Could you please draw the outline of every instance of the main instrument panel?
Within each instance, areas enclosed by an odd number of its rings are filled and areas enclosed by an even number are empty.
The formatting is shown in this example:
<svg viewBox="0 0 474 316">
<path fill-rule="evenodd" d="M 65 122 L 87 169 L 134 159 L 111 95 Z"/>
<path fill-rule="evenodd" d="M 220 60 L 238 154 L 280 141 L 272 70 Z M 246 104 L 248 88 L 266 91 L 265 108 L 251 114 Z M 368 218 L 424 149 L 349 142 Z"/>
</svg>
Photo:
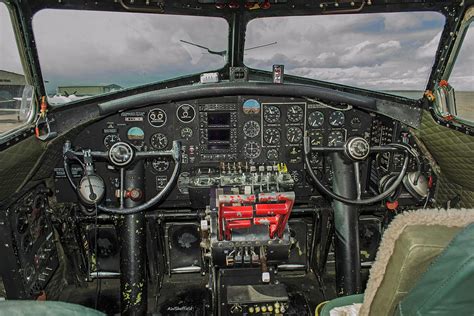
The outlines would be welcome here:
<svg viewBox="0 0 474 316">
<path fill-rule="evenodd" d="M 183 102 L 154 105 L 122 112 L 108 117 L 87 127 L 72 142 L 76 149 L 106 150 L 120 140 L 130 143 L 138 150 L 163 150 L 171 148 L 173 140 L 182 139 L 183 149 L 183 165 L 177 187 L 170 195 L 165 204 L 176 206 L 191 205 L 188 188 L 194 175 L 221 175 L 246 172 L 265 174 L 283 169 L 289 172 L 295 183 L 298 200 L 303 202 L 312 195 L 316 194 L 306 179 L 303 152 L 303 140 L 305 133 L 310 136 L 312 146 L 340 146 L 348 137 L 357 136 L 365 138 L 374 146 L 393 141 L 400 135 L 400 124 L 390 119 L 354 108 L 347 104 L 329 106 L 317 100 L 313 102 L 295 98 L 281 98 L 257 96 L 230 96 L 217 98 L 192 100 Z M 171 175 L 173 162 L 166 157 L 146 161 L 146 196 L 152 196 L 164 186 Z M 69 187 L 62 166 L 55 168 L 56 191 L 59 201 L 66 202 L 76 201 L 75 195 Z M 96 162 L 97 171 L 111 187 L 117 189 L 119 184 L 119 172 L 106 163 Z M 330 183 L 331 173 L 323 158 L 314 153 L 310 160 L 319 177 Z M 114 191 L 110 189 L 106 196 L 109 203 L 115 203 Z M 79 166 L 72 166 L 73 177 L 79 178 L 81 170 Z"/>
</svg>

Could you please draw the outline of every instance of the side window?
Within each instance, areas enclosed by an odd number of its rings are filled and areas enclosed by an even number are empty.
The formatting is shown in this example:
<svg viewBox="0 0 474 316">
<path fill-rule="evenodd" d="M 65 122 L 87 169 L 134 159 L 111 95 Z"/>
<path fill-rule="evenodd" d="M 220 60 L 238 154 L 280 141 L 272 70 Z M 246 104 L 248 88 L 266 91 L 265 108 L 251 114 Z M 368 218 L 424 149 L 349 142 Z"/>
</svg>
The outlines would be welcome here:
<svg viewBox="0 0 474 316">
<path fill-rule="evenodd" d="M 451 114 L 455 115 L 457 118 L 466 123 L 474 124 L 474 19 L 472 17 L 470 23 L 460 30 L 464 32 L 464 38 L 457 53 L 457 56 L 448 79 L 449 84 L 454 90 L 454 108 Z"/>
<path fill-rule="evenodd" d="M 11 21 L 8 9 L 4 3 L 0 2 L 0 137 L 11 131 L 19 128 L 29 122 L 34 114 L 32 109 L 33 95 L 34 90 L 26 81 Z"/>
</svg>

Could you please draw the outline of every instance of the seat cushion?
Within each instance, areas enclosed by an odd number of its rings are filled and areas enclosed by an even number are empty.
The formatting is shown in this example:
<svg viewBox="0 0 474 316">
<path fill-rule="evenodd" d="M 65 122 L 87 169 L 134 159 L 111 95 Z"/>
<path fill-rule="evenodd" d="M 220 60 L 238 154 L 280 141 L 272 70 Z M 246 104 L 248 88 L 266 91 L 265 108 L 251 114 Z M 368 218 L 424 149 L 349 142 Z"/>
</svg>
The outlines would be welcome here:
<svg viewBox="0 0 474 316">
<path fill-rule="evenodd" d="M 345 296 L 337 298 L 334 299 L 326 303 L 321 310 L 320 315 L 321 316 L 330 316 L 330 311 L 335 308 L 338 307 L 346 306 L 359 303 L 359 304 L 363 302 L 363 294 L 357 294 L 355 295 Z"/>
<path fill-rule="evenodd" d="M 474 221 L 474 210 L 438 210 L 424 210 L 404 213 L 397 216 L 385 232 L 377 254 L 376 260 L 370 272 L 370 277 L 364 297 L 364 302 L 360 311 L 360 315 L 374 315 L 378 316 L 393 315 L 397 305 L 414 286 L 433 261 L 462 229 Z"/>
<path fill-rule="evenodd" d="M 419 279 L 417 283 L 413 288 L 398 305 L 397 314 L 405 316 L 412 315 L 474 315 L 474 224 L 471 224 L 457 235 L 446 248 L 440 256 L 436 258 L 424 274 Z"/>
<path fill-rule="evenodd" d="M 15 300 L 7 300 L 0 303 L 0 316 L 12 316 L 16 315 L 27 316 L 67 316 L 103 316 L 106 315 L 96 310 L 79 305 L 69 303 L 54 301 L 37 301 Z"/>
</svg>

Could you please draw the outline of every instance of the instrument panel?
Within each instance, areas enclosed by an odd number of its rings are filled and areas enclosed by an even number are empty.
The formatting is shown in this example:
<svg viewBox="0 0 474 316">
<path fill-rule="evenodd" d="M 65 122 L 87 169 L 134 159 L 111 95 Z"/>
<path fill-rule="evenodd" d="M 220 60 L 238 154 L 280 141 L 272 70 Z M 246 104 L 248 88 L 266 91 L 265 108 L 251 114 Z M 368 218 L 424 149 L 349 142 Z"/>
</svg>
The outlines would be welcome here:
<svg viewBox="0 0 474 316">
<path fill-rule="evenodd" d="M 276 170 L 277 166 L 287 169 L 295 182 L 299 201 L 304 201 L 314 194 L 312 186 L 308 184 L 304 170 L 303 139 L 306 133 L 310 136 L 312 146 L 337 146 L 343 144 L 346 139 L 353 136 L 362 136 L 374 145 L 378 143 L 377 137 L 373 137 L 373 121 L 380 116 L 344 105 L 328 106 L 320 102 L 308 102 L 302 99 L 255 96 L 231 96 L 209 99 L 190 100 L 184 102 L 153 105 L 116 114 L 94 123 L 82 131 L 72 142 L 74 148 L 79 149 L 106 150 L 120 140 L 130 143 L 138 150 L 165 150 L 171 148 L 173 140 L 182 139 L 183 149 L 183 165 L 177 187 L 164 203 L 175 206 L 190 206 L 188 187 L 190 176 L 194 174 L 244 172 L 258 172 L 263 173 Z M 171 174 L 173 162 L 168 157 L 146 161 L 146 195 L 153 196 L 166 184 Z M 61 202 L 76 200 L 72 191 L 64 188 L 68 186 L 62 166 L 58 166 L 55 170 L 56 194 Z M 96 162 L 97 171 L 111 187 L 117 189 L 119 173 L 105 162 Z M 315 154 L 311 158 L 312 167 L 317 170 L 317 174 L 329 182 L 331 177 L 323 159 Z M 109 203 L 116 201 L 113 190 L 109 190 L 107 197 Z M 80 178 L 80 168 L 72 166 L 73 177 Z"/>
</svg>

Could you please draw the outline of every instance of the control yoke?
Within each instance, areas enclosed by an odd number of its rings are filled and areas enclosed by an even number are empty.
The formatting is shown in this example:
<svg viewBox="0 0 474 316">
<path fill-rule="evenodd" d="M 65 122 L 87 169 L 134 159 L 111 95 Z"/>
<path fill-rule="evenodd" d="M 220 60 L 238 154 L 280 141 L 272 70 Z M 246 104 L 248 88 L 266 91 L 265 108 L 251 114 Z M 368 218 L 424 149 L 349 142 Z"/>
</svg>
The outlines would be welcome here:
<svg viewBox="0 0 474 316">
<path fill-rule="evenodd" d="M 171 150 L 159 151 L 148 151 L 138 152 L 132 146 L 125 142 L 116 142 L 107 152 L 86 150 L 78 151 L 72 150 L 71 141 L 66 141 L 63 147 L 64 169 L 69 182 L 78 193 L 82 201 L 88 204 L 96 205 L 98 209 L 106 213 L 119 214 L 125 215 L 138 213 L 146 210 L 157 204 L 161 203 L 174 187 L 178 179 L 182 164 L 181 157 L 181 141 L 173 141 L 173 145 Z M 164 188 L 153 197 L 144 203 L 133 207 L 125 207 L 124 200 L 127 198 L 134 199 L 143 197 L 143 192 L 133 191 L 125 192 L 124 185 L 125 170 L 139 160 L 161 157 L 165 156 L 172 157 L 175 163 L 174 169 L 170 178 Z M 94 174 L 94 170 L 91 159 L 108 161 L 112 165 L 120 169 L 120 191 L 117 193 L 121 205 L 117 208 L 113 207 L 108 207 L 102 204 L 98 204 L 100 201 L 98 192 L 102 193 L 106 190 L 100 188 L 105 184 L 99 184 L 100 177 Z M 84 175 L 77 187 L 72 178 L 69 164 L 72 160 L 80 163 L 84 170 Z M 80 158 L 84 160 L 83 164 Z"/>
<path fill-rule="evenodd" d="M 407 171 L 409 160 L 409 154 L 413 155 L 417 158 L 412 148 L 405 144 L 398 143 L 394 143 L 383 146 L 376 146 L 370 147 L 369 143 L 363 137 L 353 137 L 347 140 L 343 146 L 327 147 L 316 147 L 310 145 L 310 137 L 305 135 L 304 142 L 304 146 L 305 164 L 308 172 L 319 190 L 325 194 L 336 200 L 347 204 L 356 205 L 364 205 L 376 203 L 390 196 L 398 187 L 401 183 Z M 320 181 L 311 167 L 309 156 L 310 152 L 337 153 L 341 153 L 348 159 L 353 162 L 354 173 L 357 193 L 356 199 L 350 199 L 340 195 L 329 189 Z M 370 153 L 387 152 L 398 152 L 402 150 L 405 154 L 402 168 L 398 176 L 386 190 L 375 196 L 367 198 L 361 198 L 360 162 L 365 161 Z"/>
</svg>

